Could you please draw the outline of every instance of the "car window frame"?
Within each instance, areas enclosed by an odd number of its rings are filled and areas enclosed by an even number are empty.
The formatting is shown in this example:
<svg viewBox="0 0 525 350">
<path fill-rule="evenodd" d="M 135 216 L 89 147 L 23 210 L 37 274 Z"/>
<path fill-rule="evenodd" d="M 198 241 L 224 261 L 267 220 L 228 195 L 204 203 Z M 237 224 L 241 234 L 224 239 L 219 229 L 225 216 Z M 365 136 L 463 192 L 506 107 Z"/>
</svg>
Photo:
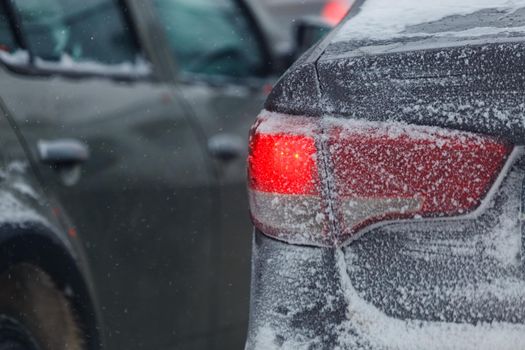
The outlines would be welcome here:
<svg viewBox="0 0 525 350">
<path fill-rule="evenodd" d="M 271 49 L 271 44 L 270 46 L 269 39 L 262 27 L 262 25 L 259 21 L 254 11 L 250 6 L 246 0 L 231 0 L 237 4 L 243 13 L 245 14 L 249 24 L 257 40 L 258 45 L 262 56 L 262 60 L 265 62 L 263 71 L 261 76 L 268 77 L 273 73 L 273 61 L 274 55 Z"/>
<path fill-rule="evenodd" d="M 19 50 L 26 52 L 28 57 L 27 62 L 21 63 L 12 63 L 0 58 L 0 63 L 11 71 L 18 74 L 42 77 L 55 76 L 61 76 L 73 79 L 99 78 L 103 78 L 120 81 L 149 81 L 158 80 L 156 74 L 154 65 L 147 52 L 142 45 L 138 31 L 133 20 L 130 9 L 124 0 L 113 0 L 118 8 L 124 22 L 128 26 L 133 44 L 139 57 L 145 61 L 147 68 L 143 73 L 138 69 L 133 69 L 128 72 L 124 72 L 117 69 L 113 71 L 110 67 L 103 72 L 88 68 L 76 69 L 73 63 L 73 69 L 66 68 L 43 67 L 36 64 L 36 57 L 31 51 L 30 46 L 27 41 L 17 8 L 12 0 L 0 0 L 0 4 L 5 10 L 13 36 Z"/>
<path fill-rule="evenodd" d="M 155 20 L 159 25 L 163 38 L 163 42 L 169 49 L 169 59 L 173 64 L 176 70 L 176 81 L 183 83 L 193 83 L 209 85 L 215 87 L 227 85 L 241 85 L 257 87 L 269 79 L 274 72 L 273 61 L 274 56 L 269 44 L 269 40 L 266 35 L 254 12 L 245 0 L 230 0 L 234 6 L 237 6 L 242 14 L 245 18 L 252 33 L 261 56 L 262 65 L 260 74 L 243 77 L 237 77 L 226 75 L 214 75 L 183 71 L 175 56 L 171 51 L 171 47 L 167 38 L 167 34 L 160 22 L 159 16 L 157 10 L 153 7 L 153 15 Z"/>
</svg>

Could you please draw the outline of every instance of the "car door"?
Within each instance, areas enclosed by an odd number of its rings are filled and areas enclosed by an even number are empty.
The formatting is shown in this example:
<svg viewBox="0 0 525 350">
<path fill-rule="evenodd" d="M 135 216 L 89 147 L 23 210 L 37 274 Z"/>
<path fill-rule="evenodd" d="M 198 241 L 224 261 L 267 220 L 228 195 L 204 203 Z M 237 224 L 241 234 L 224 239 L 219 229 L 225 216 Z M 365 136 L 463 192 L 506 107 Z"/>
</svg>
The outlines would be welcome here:
<svg viewBox="0 0 525 350">
<path fill-rule="evenodd" d="M 154 54 L 143 53 L 126 9 L 120 2 L 108 0 L 15 0 L 2 3 L 9 6 L 11 26 L 17 33 L 16 47 L 5 48 L 0 56 L 3 62 L 0 90 L 30 150 L 47 189 L 58 198 L 74 225 L 69 234 L 83 242 L 92 268 L 104 322 L 103 329 L 108 349 L 203 349 L 208 347 L 213 326 L 210 322 L 213 240 L 217 217 L 213 212 L 218 199 L 212 187 L 214 181 L 205 150 L 194 124 L 170 84 L 163 83 L 159 77 L 158 60 Z"/>
<path fill-rule="evenodd" d="M 215 167 L 219 181 L 221 228 L 218 240 L 216 280 L 218 284 L 215 317 L 218 331 L 216 339 L 217 348 L 243 348 L 248 316 L 251 239 L 251 224 L 249 218 L 246 190 L 246 161 L 249 128 L 261 108 L 275 78 L 271 73 L 270 55 L 263 34 L 257 25 L 252 13 L 244 1 L 228 0 L 154 0 L 154 8 L 178 70 L 176 90 L 186 99 L 202 128 L 202 133 L 208 141 L 209 153 L 215 156 Z"/>
</svg>

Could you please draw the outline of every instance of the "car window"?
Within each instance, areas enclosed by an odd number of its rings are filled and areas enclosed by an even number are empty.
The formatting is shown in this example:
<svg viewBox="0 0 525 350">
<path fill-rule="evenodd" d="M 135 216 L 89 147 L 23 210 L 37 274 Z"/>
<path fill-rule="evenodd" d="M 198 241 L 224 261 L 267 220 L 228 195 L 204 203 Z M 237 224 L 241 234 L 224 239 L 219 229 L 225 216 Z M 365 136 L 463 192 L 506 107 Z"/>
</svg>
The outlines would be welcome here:
<svg viewBox="0 0 525 350">
<path fill-rule="evenodd" d="M 137 49 L 130 30 L 117 3 L 112 0 L 15 0 L 20 19 L 29 49 L 36 58 L 45 62 L 59 62 L 64 64 L 79 63 L 94 63 L 112 65 L 133 62 L 137 59 Z"/>
<path fill-rule="evenodd" d="M 155 0 L 154 3 L 161 22 L 166 31 L 170 46 L 182 71 L 210 75 L 219 75 L 237 77 L 255 76 L 262 72 L 263 66 L 263 58 L 257 38 L 245 14 L 233 0 Z"/>
<path fill-rule="evenodd" d="M 10 24 L 9 23 L 9 18 L 6 11 L 4 7 L 0 3 L 0 52 L 8 52 L 10 53 L 15 51 L 18 47 Z"/>
</svg>

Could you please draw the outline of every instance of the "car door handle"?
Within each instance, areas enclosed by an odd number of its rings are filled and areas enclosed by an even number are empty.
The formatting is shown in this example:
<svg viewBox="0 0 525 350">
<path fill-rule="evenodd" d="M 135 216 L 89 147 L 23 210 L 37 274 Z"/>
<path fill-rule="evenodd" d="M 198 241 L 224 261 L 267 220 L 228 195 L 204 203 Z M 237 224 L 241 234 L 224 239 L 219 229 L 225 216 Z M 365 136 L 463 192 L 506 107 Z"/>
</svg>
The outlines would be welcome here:
<svg viewBox="0 0 525 350">
<path fill-rule="evenodd" d="M 37 143 L 37 150 L 40 161 L 46 164 L 57 166 L 68 166 L 85 162 L 89 157 L 90 153 L 88 145 L 81 141 L 74 139 L 58 139 L 54 140 L 39 140 Z"/>
<path fill-rule="evenodd" d="M 211 137 L 208 141 L 208 148 L 211 155 L 216 158 L 222 161 L 227 162 L 240 157 L 243 155 L 243 152 L 246 147 L 245 146 L 242 138 L 236 135 L 228 134 L 218 134 Z"/>
</svg>

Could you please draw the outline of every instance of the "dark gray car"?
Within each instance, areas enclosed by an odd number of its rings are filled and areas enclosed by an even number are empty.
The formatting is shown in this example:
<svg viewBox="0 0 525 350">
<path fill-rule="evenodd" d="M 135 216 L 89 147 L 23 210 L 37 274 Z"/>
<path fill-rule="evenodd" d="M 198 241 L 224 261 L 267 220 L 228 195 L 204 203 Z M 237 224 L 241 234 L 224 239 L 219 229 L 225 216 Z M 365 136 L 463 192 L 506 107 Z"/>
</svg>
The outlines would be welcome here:
<svg viewBox="0 0 525 350">
<path fill-rule="evenodd" d="M 525 160 L 523 150 L 525 142 L 525 1 L 409 1 L 366 0 L 357 2 L 342 25 L 302 58 L 280 79 L 253 127 L 250 142 L 249 173 L 250 205 L 255 228 L 250 325 L 247 349 L 458 349 L 525 349 L 525 271 L 524 256 Z"/>
<path fill-rule="evenodd" d="M 8 349 L 214 349 L 243 348 L 247 324 L 250 250 L 249 219 L 245 189 L 245 161 L 248 129 L 275 79 L 292 56 L 257 6 L 244 1 L 164 0 L 149 1 L 75 0 L 8 0 L 0 2 L 0 90 L 2 118 L 0 160 L 0 349 Z"/>
</svg>

